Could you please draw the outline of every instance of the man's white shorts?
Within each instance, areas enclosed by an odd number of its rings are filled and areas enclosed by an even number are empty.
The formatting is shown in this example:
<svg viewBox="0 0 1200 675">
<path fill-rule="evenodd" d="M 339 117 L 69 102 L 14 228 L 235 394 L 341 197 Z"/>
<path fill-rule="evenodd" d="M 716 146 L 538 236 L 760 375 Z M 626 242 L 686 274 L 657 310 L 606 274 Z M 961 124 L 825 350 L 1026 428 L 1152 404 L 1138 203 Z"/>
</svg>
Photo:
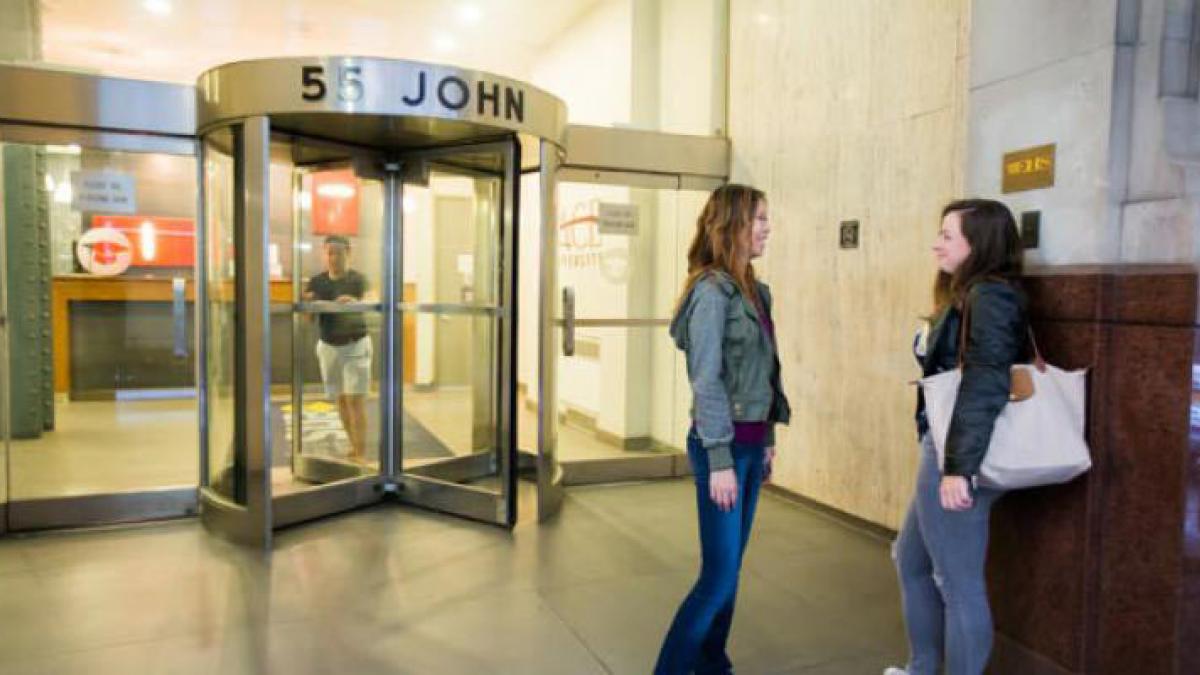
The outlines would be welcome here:
<svg viewBox="0 0 1200 675">
<path fill-rule="evenodd" d="M 340 346 L 331 345 L 321 340 L 317 341 L 316 352 L 327 396 L 332 399 L 342 395 L 367 395 L 369 388 L 373 350 L 370 336 L 365 336 L 359 340 Z"/>
</svg>

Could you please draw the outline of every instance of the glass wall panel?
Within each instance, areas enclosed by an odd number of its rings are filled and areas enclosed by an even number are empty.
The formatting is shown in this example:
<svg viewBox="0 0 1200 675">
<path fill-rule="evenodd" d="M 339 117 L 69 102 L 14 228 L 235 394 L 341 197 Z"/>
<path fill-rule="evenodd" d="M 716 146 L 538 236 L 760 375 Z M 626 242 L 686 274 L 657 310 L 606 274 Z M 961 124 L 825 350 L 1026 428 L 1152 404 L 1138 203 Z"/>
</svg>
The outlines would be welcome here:
<svg viewBox="0 0 1200 675">
<path fill-rule="evenodd" d="M 240 465 L 237 443 L 235 391 L 236 387 L 236 258 L 235 195 L 236 183 L 234 161 L 237 145 L 234 127 L 219 130 L 207 136 L 203 145 L 205 213 L 207 306 L 207 409 L 208 487 L 228 498 L 244 503 L 244 487 L 237 476 Z"/>
<path fill-rule="evenodd" d="M 558 451 L 561 462 L 617 459 L 683 452 L 689 421 L 690 390 L 685 361 L 668 334 L 669 323 L 686 274 L 686 251 L 707 192 L 563 182 L 558 185 L 558 282 L 573 306 L 563 306 L 564 296 L 560 293 L 558 315 L 562 318 L 574 317 L 569 355 L 562 347 L 564 324 L 556 331 L 557 372 Z"/>
<path fill-rule="evenodd" d="M 194 155 L 118 151 L 85 146 L 7 143 L 2 147 L 4 231 L 9 253 L 7 276 L 11 336 L 7 367 L 13 378 L 8 408 L 14 438 L 9 459 L 10 498 L 24 500 L 112 493 L 196 484 L 198 423 L 195 389 L 194 283 L 196 170 Z"/>
</svg>

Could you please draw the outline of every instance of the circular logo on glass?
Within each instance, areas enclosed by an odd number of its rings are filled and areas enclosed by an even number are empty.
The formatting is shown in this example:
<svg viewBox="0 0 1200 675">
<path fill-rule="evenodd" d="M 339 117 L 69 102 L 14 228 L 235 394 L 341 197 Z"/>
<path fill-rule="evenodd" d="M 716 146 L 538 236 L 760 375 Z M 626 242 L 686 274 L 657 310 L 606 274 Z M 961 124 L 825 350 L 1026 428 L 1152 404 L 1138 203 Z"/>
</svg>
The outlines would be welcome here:
<svg viewBox="0 0 1200 675">
<path fill-rule="evenodd" d="M 99 276 L 115 276 L 127 271 L 133 259 L 133 251 L 131 243 L 123 233 L 112 228 L 102 227 L 88 230 L 79 240 L 76 247 L 76 253 L 81 265 L 90 273 Z"/>
</svg>

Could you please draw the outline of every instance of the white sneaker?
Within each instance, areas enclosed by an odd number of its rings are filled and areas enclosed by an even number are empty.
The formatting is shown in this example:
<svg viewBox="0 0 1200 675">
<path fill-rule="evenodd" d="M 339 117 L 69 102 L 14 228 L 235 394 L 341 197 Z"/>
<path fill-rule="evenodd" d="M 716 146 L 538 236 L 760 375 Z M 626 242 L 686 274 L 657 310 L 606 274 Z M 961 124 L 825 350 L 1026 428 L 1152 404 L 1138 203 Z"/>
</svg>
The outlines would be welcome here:
<svg viewBox="0 0 1200 675">
<path fill-rule="evenodd" d="M 883 675 L 908 675 L 907 671 L 903 669 L 894 667 L 889 667 L 884 671 Z"/>
</svg>

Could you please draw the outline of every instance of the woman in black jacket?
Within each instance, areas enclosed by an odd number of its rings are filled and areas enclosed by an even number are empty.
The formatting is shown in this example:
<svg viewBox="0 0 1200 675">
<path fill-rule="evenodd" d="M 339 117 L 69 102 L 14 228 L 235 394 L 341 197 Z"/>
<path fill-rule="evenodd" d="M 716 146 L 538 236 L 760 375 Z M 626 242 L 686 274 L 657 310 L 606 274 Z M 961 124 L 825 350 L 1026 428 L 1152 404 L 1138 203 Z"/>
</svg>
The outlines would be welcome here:
<svg viewBox="0 0 1200 675">
<path fill-rule="evenodd" d="M 960 344 L 966 344 L 961 360 L 962 378 L 946 442 L 944 466 L 939 466 L 925 414 L 923 397 L 918 393 L 916 421 L 922 449 L 915 493 L 894 549 L 911 655 L 906 669 L 889 668 L 884 675 L 935 675 L 944 663 L 947 675 L 978 675 L 985 670 L 991 650 L 993 629 L 984 576 L 990 508 L 1001 492 L 976 485 L 976 477 L 990 442 L 995 421 L 1008 400 L 1011 368 L 1022 356 L 1027 330 L 1026 298 L 1017 286 L 1022 267 L 1020 238 L 1011 211 L 998 201 L 973 199 L 953 202 L 944 208 L 941 230 L 934 251 L 938 266 L 931 324 L 916 340 L 915 353 L 925 376 L 959 367 Z M 961 334 L 965 311 L 968 334 Z"/>
</svg>

